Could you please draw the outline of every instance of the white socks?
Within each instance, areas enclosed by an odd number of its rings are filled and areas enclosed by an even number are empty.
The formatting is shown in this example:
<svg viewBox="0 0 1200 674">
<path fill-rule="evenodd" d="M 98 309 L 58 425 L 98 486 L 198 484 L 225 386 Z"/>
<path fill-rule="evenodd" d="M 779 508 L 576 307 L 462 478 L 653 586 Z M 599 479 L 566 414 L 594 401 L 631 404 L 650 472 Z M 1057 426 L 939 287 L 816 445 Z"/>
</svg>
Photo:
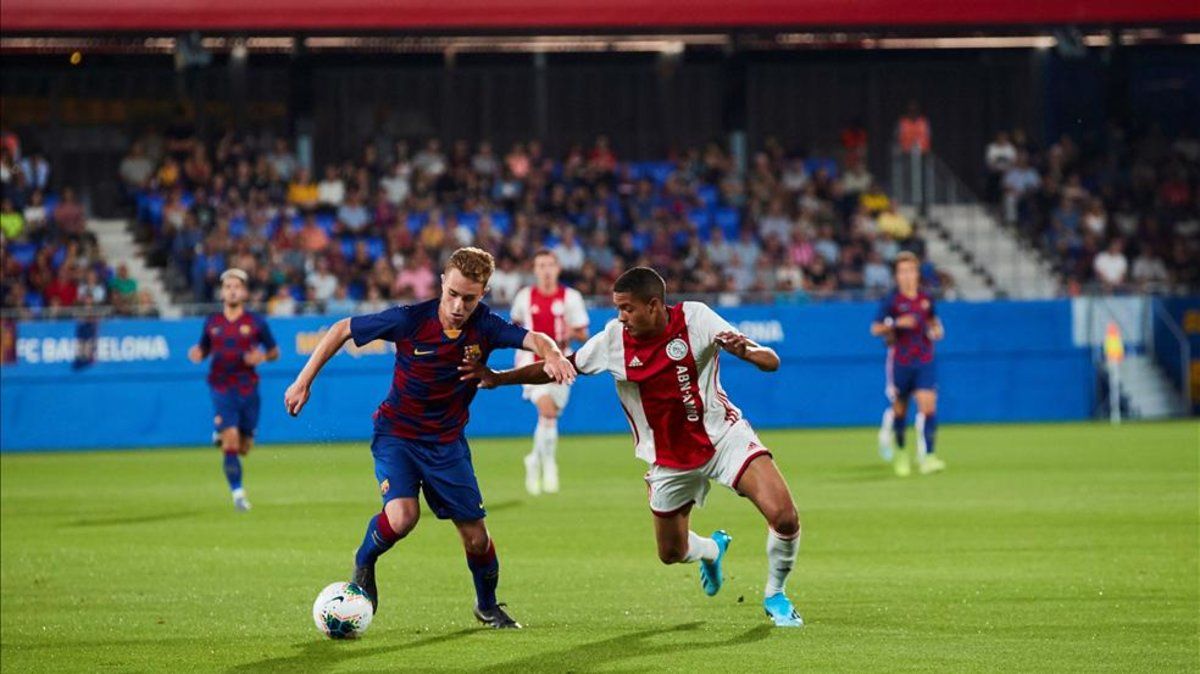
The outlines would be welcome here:
<svg viewBox="0 0 1200 674">
<path fill-rule="evenodd" d="M 538 423 L 534 434 L 533 449 L 532 453 L 539 458 L 540 463 L 553 463 L 555 459 L 558 437 L 557 420 L 539 417 Z"/>
<path fill-rule="evenodd" d="M 789 537 L 784 537 L 769 528 L 766 547 L 768 563 L 767 581 L 764 592 L 764 598 L 783 592 L 787 578 L 792 570 L 798 552 L 800 535 L 799 531 Z"/>
<path fill-rule="evenodd" d="M 894 418 L 894 411 L 892 407 L 888 405 L 883 414 L 880 430 L 881 436 L 886 436 L 890 437 L 894 432 L 893 424 Z"/>
<path fill-rule="evenodd" d="M 917 458 L 920 462 L 924 460 L 928 452 L 925 439 L 924 428 L 925 430 L 926 416 L 922 413 L 918 412 L 915 418 L 915 424 L 917 451 Z"/>
<path fill-rule="evenodd" d="M 711 538 L 700 536 L 689 530 L 688 537 L 688 550 L 683 561 L 686 563 L 691 563 L 702 560 L 711 561 L 716 559 L 719 553 L 719 549 L 715 541 Z"/>
</svg>

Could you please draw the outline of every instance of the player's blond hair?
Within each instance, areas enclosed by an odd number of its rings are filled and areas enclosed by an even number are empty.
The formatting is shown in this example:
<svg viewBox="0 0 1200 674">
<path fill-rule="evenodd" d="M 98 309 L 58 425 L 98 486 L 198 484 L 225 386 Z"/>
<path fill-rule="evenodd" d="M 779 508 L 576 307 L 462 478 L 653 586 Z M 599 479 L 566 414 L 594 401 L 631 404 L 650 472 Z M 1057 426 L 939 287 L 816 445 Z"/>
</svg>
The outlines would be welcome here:
<svg viewBox="0 0 1200 674">
<path fill-rule="evenodd" d="M 895 256 L 893 263 L 893 268 L 897 270 L 901 263 L 912 263 L 920 267 L 920 261 L 917 255 L 910 251 L 902 251 Z"/>
<path fill-rule="evenodd" d="M 451 269 L 458 269 L 463 276 L 486 286 L 495 269 L 495 262 L 493 256 L 488 252 L 476 247 L 463 247 L 455 251 L 448 260 L 446 267 L 447 271 Z"/>
</svg>

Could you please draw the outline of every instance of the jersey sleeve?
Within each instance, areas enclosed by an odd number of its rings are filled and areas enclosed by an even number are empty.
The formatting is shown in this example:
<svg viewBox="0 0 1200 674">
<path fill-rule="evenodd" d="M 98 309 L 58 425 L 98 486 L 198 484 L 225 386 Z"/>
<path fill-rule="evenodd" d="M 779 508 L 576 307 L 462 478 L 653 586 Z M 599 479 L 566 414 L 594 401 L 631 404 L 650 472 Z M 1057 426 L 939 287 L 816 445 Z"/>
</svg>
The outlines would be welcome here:
<svg viewBox="0 0 1200 674">
<path fill-rule="evenodd" d="M 693 309 L 692 316 L 687 319 L 688 323 L 703 340 L 705 344 L 712 343 L 717 335 L 723 332 L 739 332 L 735 327 L 705 304 L 700 302 L 690 303 Z"/>
<path fill-rule="evenodd" d="M 589 318 L 582 294 L 578 290 L 570 289 L 566 294 L 565 318 L 569 328 L 587 327 L 589 324 Z"/>
<path fill-rule="evenodd" d="M 258 325 L 259 335 L 259 341 L 265 350 L 269 351 L 277 347 L 277 343 L 266 320 L 261 316 L 256 316 L 256 321 Z"/>
<path fill-rule="evenodd" d="M 510 348 L 517 349 L 522 348 L 525 338 L 529 331 L 522 327 L 502 318 L 496 314 L 489 311 L 481 320 L 481 329 L 493 348 Z"/>
<path fill-rule="evenodd" d="M 609 331 L 605 329 L 597 333 L 590 338 L 568 358 L 579 372 L 583 374 L 595 374 L 607 370 L 609 365 Z"/>
<path fill-rule="evenodd" d="M 209 327 L 210 327 L 211 317 L 205 319 L 202 328 L 202 333 L 199 341 L 199 345 L 203 354 L 206 356 L 212 351 L 212 344 Z"/>
<path fill-rule="evenodd" d="M 882 322 L 886 319 L 891 316 L 892 301 L 892 296 L 890 292 L 881 300 L 876 313 L 874 321 L 877 322 Z"/>
<path fill-rule="evenodd" d="M 352 317 L 350 321 L 350 328 L 351 336 L 356 346 L 361 347 L 373 341 L 380 339 L 393 342 L 398 342 L 406 336 L 411 327 L 412 321 L 408 307 L 395 306 L 381 312 Z"/>
<path fill-rule="evenodd" d="M 927 297 L 928 305 L 928 313 L 930 319 L 934 319 L 938 317 L 936 310 L 936 305 L 935 301 L 932 296 Z"/>
<path fill-rule="evenodd" d="M 530 296 L 530 292 L 528 287 L 519 290 L 513 300 L 510 311 L 510 315 L 512 322 L 523 326 L 528 324 L 528 308 Z"/>
</svg>

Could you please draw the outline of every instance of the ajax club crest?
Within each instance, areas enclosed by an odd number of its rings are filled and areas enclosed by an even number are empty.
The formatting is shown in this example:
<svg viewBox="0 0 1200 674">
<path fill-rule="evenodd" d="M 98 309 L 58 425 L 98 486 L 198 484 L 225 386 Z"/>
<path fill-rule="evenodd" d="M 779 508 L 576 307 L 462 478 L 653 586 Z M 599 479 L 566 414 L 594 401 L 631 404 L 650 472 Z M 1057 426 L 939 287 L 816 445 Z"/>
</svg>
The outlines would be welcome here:
<svg viewBox="0 0 1200 674">
<path fill-rule="evenodd" d="M 666 345 L 666 353 L 669 358 L 674 361 L 679 361 L 686 357 L 688 353 L 688 347 L 685 341 L 679 338 L 675 338 Z"/>
</svg>

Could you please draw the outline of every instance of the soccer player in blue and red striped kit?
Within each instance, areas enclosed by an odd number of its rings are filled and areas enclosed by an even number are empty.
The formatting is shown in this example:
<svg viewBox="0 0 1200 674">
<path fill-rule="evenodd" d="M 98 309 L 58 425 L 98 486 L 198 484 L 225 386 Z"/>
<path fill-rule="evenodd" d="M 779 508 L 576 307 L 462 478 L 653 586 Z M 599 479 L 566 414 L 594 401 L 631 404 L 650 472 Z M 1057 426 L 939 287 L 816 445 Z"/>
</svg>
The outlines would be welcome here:
<svg viewBox="0 0 1200 674">
<path fill-rule="evenodd" d="M 211 355 L 212 361 L 208 378 L 214 409 L 214 426 L 223 455 L 223 467 L 237 511 L 246 511 L 251 508 L 243 487 L 241 458 L 249 453 L 253 445 L 260 407 L 256 366 L 265 361 L 275 361 L 279 356 L 279 350 L 267 324 L 261 316 L 245 309 L 249 286 L 248 274 L 241 269 L 229 269 L 222 273 L 220 294 L 224 305 L 223 311 L 210 315 L 205 322 L 199 344 L 189 350 L 189 358 L 196 363 Z"/>
<path fill-rule="evenodd" d="M 911 460 L 905 446 L 905 436 L 909 398 L 915 396 L 918 406 L 917 425 L 917 468 L 922 475 L 945 470 L 945 463 L 934 454 L 936 433 L 937 378 L 933 344 L 944 337 L 944 328 L 935 310 L 933 298 L 920 289 L 919 261 L 915 254 L 906 251 L 898 254 L 894 262 L 896 288 L 883 298 L 870 331 L 888 343 L 886 370 L 886 393 L 892 406 L 885 414 L 881 434 L 881 443 L 886 439 L 889 422 L 893 444 L 893 466 L 897 475 L 903 477 L 912 473 Z"/>
<path fill-rule="evenodd" d="M 370 518 L 362 544 L 356 553 L 353 580 L 378 607 L 375 561 L 415 528 L 420 512 L 417 496 L 420 491 L 436 518 L 452 520 L 460 534 L 476 590 L 475 617 L 493 628 L 520 628 L 495 599 L 500 569 L 494 545 L 484 521 L 486 513 L 463 430 L 468 420 L 468 409 L 478 390 L 474 382 L 461 381 L 458 366 L 474 360 L 485 364 L 492 350 L 518 347 L 535 353 L 543 360 L 546 373 L 557 383 L 571 383 L 576 372 L 551 337 L 527 330 L 497 316 L 481 301 L 495 265 L 491 254 L 476 248 L 461 248 L 450 257 L 443 275 L 440 298 L 408 306 L 396 306 L 379 313 L 340 320 L 322 337 L 311 358 L 284 395 L 288 413 L 298 415 L 309 398 L 312 383 L 325 363 L 351 339 L 360 347 L 378 339 L 395 343 L 396 353 L 390 392 L 374 414 L 374 433 L 371 449 L 383 502 L 382 512 Z"/>
</svg>

